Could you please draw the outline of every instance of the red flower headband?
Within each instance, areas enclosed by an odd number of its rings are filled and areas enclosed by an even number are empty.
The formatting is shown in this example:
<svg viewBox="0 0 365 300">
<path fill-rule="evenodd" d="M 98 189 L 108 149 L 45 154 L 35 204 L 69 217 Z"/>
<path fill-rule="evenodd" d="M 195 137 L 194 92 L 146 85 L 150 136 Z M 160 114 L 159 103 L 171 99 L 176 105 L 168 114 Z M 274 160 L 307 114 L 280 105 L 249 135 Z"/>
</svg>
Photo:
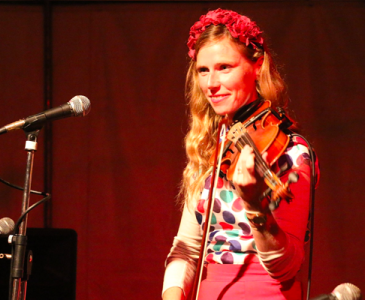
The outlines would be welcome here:
<svg viewBox="0 0 365 300">
<path fill-rule="evenodd" d="M 195 54 L 195 45 L 197 40 L 207 27 L 211 25 L 217 25 L 221 24 L 225 25 L 233 37 L 238 39 L 247 46 L 251 44 L 255 50 L 258 45 L 262 46 L 264 41 L 260 34 L 262 33 L 256 23 L 252 21 L 247 17 L 239 14 L 233 11 L 227 10 L 223 10 L 219 8 L 213 11 L 209 11 L 206 15 L 202 15 L 200 18 L 190 29 L 189 37 L 187 45 L 189 49 L 188 55 L 194 60 L 196 59 Z"/>
</svg>

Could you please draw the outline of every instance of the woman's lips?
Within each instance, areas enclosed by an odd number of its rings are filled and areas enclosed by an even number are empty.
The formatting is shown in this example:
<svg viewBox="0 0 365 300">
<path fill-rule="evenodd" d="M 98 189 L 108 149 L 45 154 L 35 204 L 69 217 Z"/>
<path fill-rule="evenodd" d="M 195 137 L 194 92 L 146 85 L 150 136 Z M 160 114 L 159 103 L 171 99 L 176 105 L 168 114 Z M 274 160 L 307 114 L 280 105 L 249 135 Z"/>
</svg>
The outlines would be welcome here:
<svg viewBox="0 0 365 300">
<path fill-rule="evenodd" d="M 223 95 L 213 95 L 209 96 L 212 102 L 213 103 L 217 103 L 222 101 L 229 97 L 229 95 L 227 94 Z"/>
</svg>

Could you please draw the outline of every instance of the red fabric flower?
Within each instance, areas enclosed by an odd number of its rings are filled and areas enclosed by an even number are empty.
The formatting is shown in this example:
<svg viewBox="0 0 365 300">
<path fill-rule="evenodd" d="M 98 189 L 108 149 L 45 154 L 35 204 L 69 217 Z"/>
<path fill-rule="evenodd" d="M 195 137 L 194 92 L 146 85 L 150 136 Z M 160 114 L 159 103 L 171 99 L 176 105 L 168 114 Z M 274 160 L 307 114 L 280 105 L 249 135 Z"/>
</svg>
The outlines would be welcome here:
<svg viewBox="0 0 365 300">
<path fill-rule="evenodd" d="M 213 11 L 209 11 L 206 15 L 202 15 L 199 20 L 190 28 L 189 37 L 187 45 L 189 49 L 188 55 L 194 60 L 196 59 L 195 54 L 195 45 L 197 40 L 200 36 L 206 29 L 209 25 L 217 25 L 221 24 L 225 25 L 233 37 L 238 39 L 247 46 L 251 44 L 256 50 L 258 44 L 259 45 L 262 46 L 264 41 L 261 35 L 262 32 L 256 24 L 247 17 L 239 14 L 233 11 L 227 10 L 223 10 L 219 8 Z"/>
</svg>

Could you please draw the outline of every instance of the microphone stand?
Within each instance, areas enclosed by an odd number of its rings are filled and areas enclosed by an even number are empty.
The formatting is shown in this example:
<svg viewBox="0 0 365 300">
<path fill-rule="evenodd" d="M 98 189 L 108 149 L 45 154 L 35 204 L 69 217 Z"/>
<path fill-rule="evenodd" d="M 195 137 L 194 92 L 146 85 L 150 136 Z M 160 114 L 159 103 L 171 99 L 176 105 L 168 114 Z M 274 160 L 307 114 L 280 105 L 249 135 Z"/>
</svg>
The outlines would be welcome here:
<svg viewBox="0 0 365 300">
<path fill-rule="evenodd" d="M 25 268 L 25 262 L 27 239 L 26 233 L 28 216 L 26 214 L 18 228 L 15 228 L 15 235 L 9 237 L 9 243 L 12 243 L 12 252 L 9 289 L 9 300 L 25 300 L 26 298 L 27 280 L 29 275 L 29 271 L 24 276 L 24 269 L 29 269 L 32 262 L 32 256 L 31 251 L 27 257 L 27 262 L 28 268 Z M 22 215 L 25 213 L 29 206 L 30 193 L 33 169 L 34 153 L 37 149 L 37 139 L 41 128 L 39 128 L 30 132 L 25 132 L 27 137 L 25 148 L 27 152 L 27 159 L 22 206 Z"/>
</svg>

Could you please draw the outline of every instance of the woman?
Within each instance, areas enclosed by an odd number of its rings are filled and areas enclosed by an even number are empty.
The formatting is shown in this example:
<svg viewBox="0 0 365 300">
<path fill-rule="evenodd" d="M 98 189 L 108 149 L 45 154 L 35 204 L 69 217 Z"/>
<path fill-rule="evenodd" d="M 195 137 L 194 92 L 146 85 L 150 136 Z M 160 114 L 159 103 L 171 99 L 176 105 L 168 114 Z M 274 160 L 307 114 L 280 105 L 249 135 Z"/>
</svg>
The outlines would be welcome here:
<svg viewBox="0 0 365 300">
<path fill-rule="evenodd" d="M 184 208 L 180 227 L 167 261 L 164 283 L 163 300 L 186 299 L 191 289 L 198 257 L 207 204 L 212 167 L 208 162 L 216 147 L 217 131 L 219 120 L 227 117 L 229 124 L 247 111 L 251 112 L 264 103 L 262 99 L 271 101 L 273 107 L 284 106 L 287 99 L 285 85 L 274 65 L 259 28 L 248 18 L 232 11 L 217 9 L 202 16 L 191 28 L 188 44 L 191 60 L 187 78 L 187 94 L 191 112 L 190 130 L 186 138 L 186 149 L 188 157 L 188 163 L 184 173 L 182 192 L 184 200 Z M 268 210 L 269 198 L 262 200 L 262 195 L 266 188 L 263 180 L 255 169 L 256 158 L 252 148 L 246 145 L 241 152 L 231 181 L 223 173 L 219 177 L 205 259 L 206 275 L 200 286 L 199 300 L 224 299 L 301 299 L 301 291 L 294 279 L 303 262 L 304 254 L 304 240 L 309 212 L 310 170 L 309 151 L 304 141 L 297 137 L 291 136 L 289 144 L 282 155 L 272 166 L 273 171 L 282 169 L 281 181 L 286 182 L 290 173 L 294 171 L 299 174 L 299 182 L 291 184 L 291 190 L 294 197 L 289 201 L 283 201 L 275 211 Z M 267 153 L 262 156 L 266 159 Z M 285 171 L 283 166 L 288 166 Z"/>
</svg>

